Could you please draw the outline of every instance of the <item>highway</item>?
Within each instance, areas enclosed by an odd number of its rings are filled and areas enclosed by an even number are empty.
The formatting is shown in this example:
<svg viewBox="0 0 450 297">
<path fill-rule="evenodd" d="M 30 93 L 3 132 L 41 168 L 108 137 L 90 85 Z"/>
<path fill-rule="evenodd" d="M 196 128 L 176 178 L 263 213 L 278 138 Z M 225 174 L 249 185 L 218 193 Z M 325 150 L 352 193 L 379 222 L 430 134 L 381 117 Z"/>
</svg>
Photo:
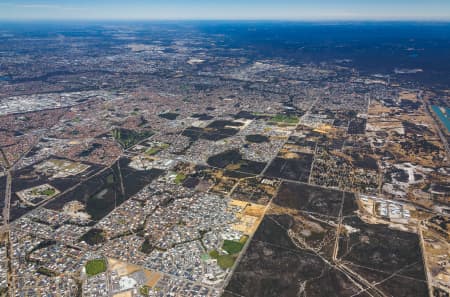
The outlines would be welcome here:
<svg viewBox="0 0 450 297">
<path fill-rule="evenodd" d="M 12 264 L 11 260 L 12 254 L 12 246 L 11 242 L 9 229 L 10 213 L 11 191 L 12 180 L 11 167 L 2 149 L 1 154 L 4 160 L 4 164 L 6 165 L 5 171 L 6 181 L 5 193 L 4 202 L 4 206 L 2 211 L 3 219 L 3 224 L 0 231 L 6 234 L 5 238 L 5 243 L 7 247 L 7 256 L 8 278 L 8 296 L 14 296 L 15 287 L 15 283 L 13 277 L 14 274 L 12 268 Z"/>
<path fill-rule="evenodd" d="M 433 288 L 432 284 L 433 280 L 429 267 L 430 267 L 428 261 L 426 254 L 425 243 L 423 235 L 423 227 L 424 221 L 422 221 L 418 223 L 418 232 L 420 243 L 420 245 L 422 253 L 424 269 L 428 287 L 429 297 L 432 297 Z"/>
<path fill-rule="evenodd" d="M 6 173 L 6 186 L 5 191 L 4 206 L 2 214 L 3 216 L 3 226 L 5 233 L 9 228 L 10 212 L 11 192 L 12 176 L 9 170 Z"/>
</svg>

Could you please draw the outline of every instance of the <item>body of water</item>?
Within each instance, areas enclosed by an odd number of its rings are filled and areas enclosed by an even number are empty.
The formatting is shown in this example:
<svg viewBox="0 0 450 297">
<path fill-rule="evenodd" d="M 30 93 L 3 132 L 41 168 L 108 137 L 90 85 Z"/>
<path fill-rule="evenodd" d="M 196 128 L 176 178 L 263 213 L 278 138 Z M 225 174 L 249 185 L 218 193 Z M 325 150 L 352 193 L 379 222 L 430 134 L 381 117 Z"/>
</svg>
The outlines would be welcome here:
<svg viewBox="0 0 450 297">
<path fill-rule="evenodd" d="M 446 128 L 449 133 L 450 131 L 450 108 L 446 107 L 441 107 L 434 105 L 431 106 L 433 110 L 439 118 Z"/>
</svg>

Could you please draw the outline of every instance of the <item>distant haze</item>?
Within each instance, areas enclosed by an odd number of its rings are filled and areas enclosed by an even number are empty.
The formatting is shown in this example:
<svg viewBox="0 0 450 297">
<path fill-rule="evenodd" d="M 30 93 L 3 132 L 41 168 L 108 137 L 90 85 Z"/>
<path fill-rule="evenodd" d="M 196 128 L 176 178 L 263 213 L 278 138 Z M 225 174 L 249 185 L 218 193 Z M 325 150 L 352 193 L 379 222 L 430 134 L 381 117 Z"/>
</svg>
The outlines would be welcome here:
<svg viewBox="0 0 450 297">
<path fill-rule="evenodd" d="M 229 0 L 223 1 L 211 0 L 72 0 L 0 0 L 0 20 L 14 21 L 19 20 L 168 20 L 241 20 L 245 19 L 252 20 L 354 20 L 450 20 L 450 0 L 444 0 L 286 0 Z"/>
</svg>

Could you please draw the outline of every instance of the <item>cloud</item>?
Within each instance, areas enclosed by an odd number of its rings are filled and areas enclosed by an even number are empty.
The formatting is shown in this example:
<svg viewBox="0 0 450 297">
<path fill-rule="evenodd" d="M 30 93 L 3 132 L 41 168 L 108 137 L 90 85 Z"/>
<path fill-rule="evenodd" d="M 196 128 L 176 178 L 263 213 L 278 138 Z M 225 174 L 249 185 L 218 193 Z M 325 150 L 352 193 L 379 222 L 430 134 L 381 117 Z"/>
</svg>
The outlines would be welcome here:
<svg viewBox="0 0 450 297">
<path fill-rule="evenodd" d="M 58 5 L 46 4 L 16 4 L 15 6 L 19 8 L 28 8 L 35 9 L 33 8 L 44 9 L 59 9 L 63 7 L 63 6 Z"/>
<path fill-rule="evenodd" d="M 27 9 L 25 10 L 34 9 L 40 9 L 44 10 L 48 9 L 53 10 L 86 10 L 84 9 L 86 8 L 63 5 L 54 4 L 42 3 L 14 3 L 9 2 L 5 3 L 0 3 L 0 6 L 21 9 Z"/>
</svg>

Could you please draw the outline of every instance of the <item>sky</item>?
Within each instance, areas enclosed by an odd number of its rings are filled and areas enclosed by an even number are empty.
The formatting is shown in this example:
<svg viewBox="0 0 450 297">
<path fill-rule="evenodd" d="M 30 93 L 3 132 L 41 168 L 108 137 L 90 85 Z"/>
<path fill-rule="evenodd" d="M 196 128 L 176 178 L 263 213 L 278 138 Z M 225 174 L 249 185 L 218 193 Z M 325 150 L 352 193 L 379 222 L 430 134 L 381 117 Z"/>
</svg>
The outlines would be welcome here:
<svg viewBox="0 0 450 297">
<path fill-rule="evenodd" d="M 0 0 L 0 20 L 6 20 L 11 21 L 18 20 L 218 20 L 329 20 L 450 20 L 450 0 L 224 0 L 220 1 L 216 0 Z"/>
</svg>

